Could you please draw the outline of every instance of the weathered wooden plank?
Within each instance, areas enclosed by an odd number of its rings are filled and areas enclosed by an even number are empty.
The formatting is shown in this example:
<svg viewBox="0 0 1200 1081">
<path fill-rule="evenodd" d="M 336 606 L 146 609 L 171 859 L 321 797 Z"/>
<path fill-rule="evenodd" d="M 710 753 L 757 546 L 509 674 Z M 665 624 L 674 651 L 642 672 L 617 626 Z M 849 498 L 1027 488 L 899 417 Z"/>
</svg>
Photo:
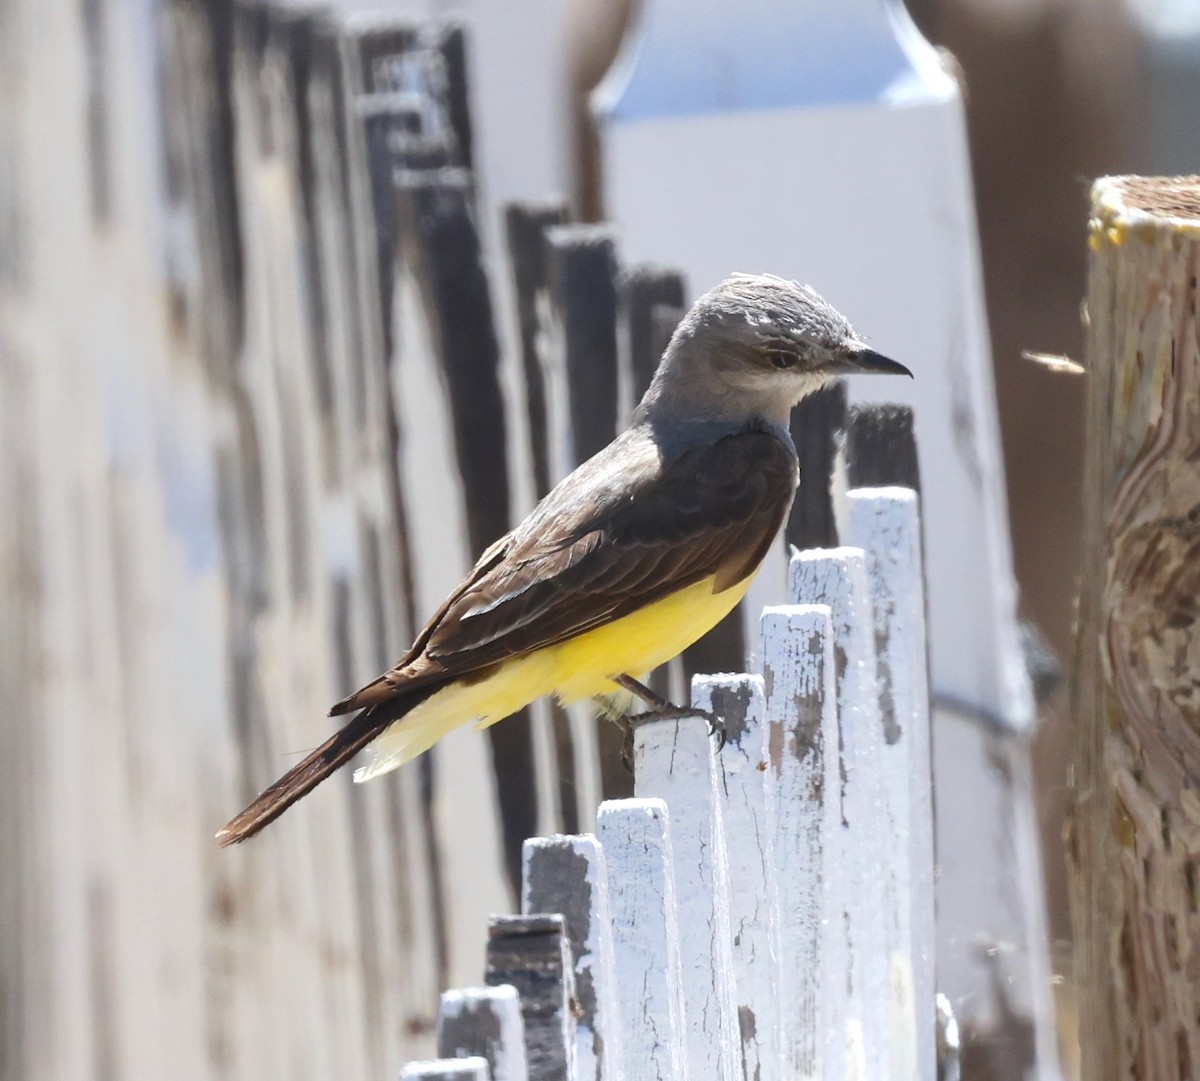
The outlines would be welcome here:
<svg viewBox="0 0 1200 1081">
<path fill-rule="evenodd" d="M 474 149 L 473 124 L 470 109 L 466 44 L 467 33 L 462 26 L 453 24 L 431 28 L 435 34 L 435 45 L 441 57 L 444 82 L 444 108 L 458 146 L 458 163 L 469 169 L 474 168 Z"/>
<path fill-rule="evenodd" d="M 860 549 L 840 548 L 797 553 L 791 560 L 789 591 L 794 602 L 830 606 L 835 650 L 842 775 L 842 854 L 846 869 L 845 911 L 849 946 L 848 974 L 850 997 L 847 1025 L 847 1068 L 851 1076 L 888 1077 L 889 993 L 885 915 L 895 904 L 895 884 L 885 849 L 892 822 L 881 777 L 882 734 L 877 693 L 873 625 L 864 556 Z"/>
<path fill-rule="evenodd" d="M 609 879 L 618 1006 L 627 1081 L 684 1081 L 687 1075 L 677 914 L 668 809 L 660 799 L 605 800 L 597 813 L 597 835 L 604 849 Z"/>
<path fill-rule="evenodd" d="M 563 476 L 609 443 L 618 431 L 618 378 L 615 233 L 604 225 L 550 225 L 544 232 L 544 259 L 549 305 L 548 336 L 551 379 L 551 476 Z M 613 724 L 570 726 L 555 712 L 555 735 L 560 765 L 560 786 L 577 774 L 573 762 L 578 750 L 595 746 L 600 763 L 601 789 L 606 797 L 629 792 L 628 776 L 620 762 L 621 735 Z M 568 749 L 572 765 L 567 774 Z"/>
<path fill-rule="evenodd" d="M 550 450 L 553 427 L 547 384 L 556 376 L 562 379 L 566 359 L 550 347 L 550 305 L 548 278 L 546 229 L 566 222 L 567 212 L 564 204 L 513 203 L 505 207 L 505 230 L 513 280 L 527 418 L 524 430 L 528 432 L 534 480 L 534 495 L 539 499 L 548 492 L 565 464 L 561 456 L 552 464 Z M 578 829 L 580 820 L 576 764 L 576 754 L 587 749 L 576 746 L 570 715 L 556 701 L 544 704 L 555 756 L 559 815 L 563 830 L 569 834 Z"/>
<path fill-rule="evenodd" d="M 344 35 L 351 78 L 350 87 L 353 94 L 370 94 L 402 89 L 405 58 L 416 47 L 420 30 L 419 25 L 387 13 L 358 13 L 344 22 Z"/>
<path fill-rule="evenodd" d="M 845 433 L 846 486 L 850 488 L 901 486 L 920 492 L 920 475 L 914 427 L 914 414 L 910 406 L 893 403 L 868 403 L 851 405 Z"/>
<path fill-rule="evenodd" d="M 692 701 L 696 707 L 714 712 L 725 725 L 725 741 L 716 757 L 717 782 L 716 791 L 728 868 L 732 974 L 742 1075 L 756 1081 L 779 1081 L 785 1076 L 779 1032 L 781 995 L 778 941 L 780 912 L 777 887 L 775 773 L 768 768 L 767 733 L 763 679 L 757 675 L 696 676 L 692 682 Z M 797 1010 L 788 1011 L 794 1025 L 799 1023 Z"/>
<path fill-rule="evenodd" d="M 844 381 L 839 380 L 804 399 L 792 413 L 790 428 L 799 459 L 800 483 L 785 529 L 785 540 L 799 549 L 835 546 L 838 542 L 837 526 L 832 496 L 834 470 L 838 446 L 846 423 L 846 390 Z"/>
<path fill-rule="evenodd" d="M 490 288 L 475 219 L 473 180 L 463 169 L 402 173 L 397 179 L 397 195 L 402 231 L 422 300 L 425 317 L 447 392 L 471 558 L 508 530 L 510 507 L 505 406 L 499 380 L 499 348 L 494 327 Z M 536 832 L 537 814 L 533 744 L 528 710 L 488 729 L 501 809 L 506 865 L 514 892 L 519 890 L 521 851 L 523 840 Z"/>
<path fill-rule="evenodd" d="M 575 998 L 572 1008 L 576 1018 L 576 1081 L 619 1081 L 624 1075 L 617 1013 L 611 918 L 604 851 L 593 835 L 529 838 L 524 847 L 521 906 L 523 913 L 556 912 L 562 914 L 574 964 Z"/>
<path fill-rule="evenodd" d="M 400 1081 L 492 1081 L 492 1076 L 486 1059 L 476 1056 L 462 1058 L 419 1061 L 407 1064 L 401 1071 Z"/>
<path fill-rule="evenodd" d="M 540 499 L 552 486 L 549 447 L 549 430 L 544 369 L 551 359 L 545 355 L 547 276 L 545 232 L 550 227 L 563 224 L 567 216 L 565 205 L 512 203 L 505 208 L 506 239 L 514 286 L 532 461 L 535 479 L 535 493 Z"/>
<path fill-rule="evenodd" d="M 728 869 L 712 742 L 707 720 L 700 717 L 640 723 L 634 733 L 635 794 L 640 798 L 659 798 L 665 802 L 670 812 L 672 865 L 675 888 L 683 994 L 683 1013 L 687 1076 L 729 1081 L 740 1075 L 738 1022 L 733 994 Z"/>
<path fill-rule="evenodd" d="M 570 425 L 571 466 L 582 462 L 606 446 L 617 434 L 618 412 L 618 372 L 616 326 L 616 282 L 617 268 L 614 230 L 604 225 L 567 225 L 548 228 L 545 234 L 549 290 L 567 378 Z"/>
<path fill-rule="evenodd" d="M 526 1056 L 530 1081 L 558 1081 L 575 1077 L 574 965 L 561 914 L 535 914 L 518 916 L 493 916 L 489 928 L 485 980 L 492 985 L 511 984 L 519 993 L 524 1024 Z"/>
<path fill-rule="evenodd" d="M 471 549 L 477 554 L 508 528 L 509 508 L 504 406 L 498 379 L 499 350 L 494 328 L 490 289 L 475 219 L 473 182 L 469 174 L 459 168 L 405 173 L 397 178 L 397 190 L 405 237 L 414 245 L 418 279 L 451 403 L 455 447 L 463 482 Z"/>
<path fill-rule="evenodd" d="M 395 275 L 400 226 L 396 194 L 397 175 L 402 168 L 435 169 L 452 165 L 452 145 L 423 132 L 425 104 L 420 96 L 412 92 L 394 91 L 359 96 L 355 101 L 355 111 L 362 127 L 371 202 L 379 306 L 384 353 L 391 359 L 393 351 Z"/>
<path fill-rule="evenodd" d="M 629 389 L 627 410 L 636 405 L 649 386 L 671 333 L 684 313 L 685 303 L 685 288 L 683 276 L 677 269 L 640 264 L 622 271 L 617 280 L 619 341 L 623 372 Z M 664 339 L 663 331 L 669 323 L 671 328 Z"/>
<path fill-rule="evenodd" d="M 910 488 L 856 488 L 847 493 L 847 540 L 864 550 L 872 604 L 882 736 L 882 774 L 893 832 L 885 851 L 889 873 L 895 875 L 894 903 L 887 915 L 890 999 L 890 1053 L 893 1078 L 929 1078 L 935 1073 L 935 989 L 934 854 L 928 666 L 920 527 L 916 495 Z"/>
<path fill-rule="evenodd" d="M 847 1070 L 849 962 L 845 913 L 850 879 L 842 846 L 842 783 L 832 627 L 827 605 L 769 606 L 763 613 L 763 665 L 768 771 L 774 783 L 776 810 L 771 842 L 778 907 L 778 1016 L 779 1076 L 839 1079 L 855 1076 Z"/>
<path fill-rule="evenodd" d="M 516 988 L 509 984 L 443 992 L 441 996 L 437 1024 L 437 1051 L 443 1059 L 481 1058 L 488 1064 L 492 1081 L 528 1081 L 529 1075 L 526 1054 L 525 1031 L 520 998 Z"/>
<path fill-rule="evenodd" d="M 203 361 L 216 379 L 227 381 L 232 377 L 244 324 L 243 239 L 238 203 L 232 93 L 234 8 L 231 2 L 197 7 L 182 0 L 173 0 L 162 8 L 164 55 L 160 136 L 165 194 L 174 227 L 162 234 L 168 300 L 174 320 L 204 345 Z"/>
</svg>

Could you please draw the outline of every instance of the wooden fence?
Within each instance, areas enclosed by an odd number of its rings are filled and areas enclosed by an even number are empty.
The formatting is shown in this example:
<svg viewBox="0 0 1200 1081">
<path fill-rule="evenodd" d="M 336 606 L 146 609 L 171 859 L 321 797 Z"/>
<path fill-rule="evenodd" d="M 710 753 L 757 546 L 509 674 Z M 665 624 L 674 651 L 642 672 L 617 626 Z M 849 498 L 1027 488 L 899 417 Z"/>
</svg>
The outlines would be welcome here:
<svg viewBox="0 0 1200 1081">
<path fill-rule="evenodd" d="M 929 705 L 920 528 L 916 493 L 905 487 L 848 490 L 837 509 L 849 547 L 793 552 L 788 603 L 763 611 L 761 673 L 694 677 L 691 702 L 725 721 L 727 739 L 718 748 L 703 717 L 646 723 L 635 730 L 635 798 L 603 802 L 593 834 L 532 838 L 524 845 L 521 916 L 492 918 L 484 987 L 444 994 L 438 1024 L 439 1061 L 409 1065 L 405 1078 L 491 1077 L 493 1081 L 747 1079 L 933 1078 L 937 1074 Z"/>
</svg>

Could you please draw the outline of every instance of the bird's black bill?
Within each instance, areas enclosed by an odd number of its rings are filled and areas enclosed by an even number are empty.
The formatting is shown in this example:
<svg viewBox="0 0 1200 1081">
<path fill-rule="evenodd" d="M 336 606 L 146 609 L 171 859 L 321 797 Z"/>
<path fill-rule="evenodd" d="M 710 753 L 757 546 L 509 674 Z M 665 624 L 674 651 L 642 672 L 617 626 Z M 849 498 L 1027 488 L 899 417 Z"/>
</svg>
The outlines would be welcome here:
<svg viewBox="0 0 1200 1081">
<path fill-rule="evenodd" d="M 911 371 L 902 364 L 872 350 L 866 348 L 844 355 L 830 367 L 838 374 L 887 374 L 913 376 Z"/>
</svg>

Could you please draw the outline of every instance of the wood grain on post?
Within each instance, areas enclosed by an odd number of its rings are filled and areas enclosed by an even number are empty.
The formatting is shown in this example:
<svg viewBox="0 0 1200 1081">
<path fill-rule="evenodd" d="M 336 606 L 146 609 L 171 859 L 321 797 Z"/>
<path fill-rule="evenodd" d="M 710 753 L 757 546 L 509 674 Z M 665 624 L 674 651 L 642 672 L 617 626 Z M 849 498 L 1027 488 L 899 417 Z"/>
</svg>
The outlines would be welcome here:
<svg viewBox="0 0 1200 1081">
<path fill-rule="evenodd" d="M 1200 176 L 1181 178 L 1104 178 L 1093 187 L 1087 338 L 1087 389 L 1084 556 L 1072 703 L 1076 731 L 1075 800 L 1069 837 L 1084 1077 L 1092 1079 L 1195 1077 L 1200 1069 L 1200 647 L 1200 319 Z"/>
</svg>

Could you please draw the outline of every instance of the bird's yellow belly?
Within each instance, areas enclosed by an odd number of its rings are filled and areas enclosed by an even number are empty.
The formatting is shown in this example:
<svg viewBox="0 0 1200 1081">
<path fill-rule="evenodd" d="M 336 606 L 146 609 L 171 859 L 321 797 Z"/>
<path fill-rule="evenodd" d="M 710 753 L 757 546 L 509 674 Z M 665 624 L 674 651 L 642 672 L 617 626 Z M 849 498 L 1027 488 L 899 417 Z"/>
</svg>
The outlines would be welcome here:
<svg viewBox="0 0 1200 1081">
<path fill-rule="evenodd" d="M 449 731 L 474 719 L 482 728 L 512 714 L 541 696 L 555 694 L 565 703 L 614 692 L 613 675 L 647 673 L 683 651 L 725 617 L 745 595 L 753 576 L 749 577 L 720 593 L 713 593 L 715 578 L 707 578 L 626 616 L 560 643 L 502 663 L 491 675 L 474 683 L 458 682 L 445 687 L 386 730 L 374 744 L 375 757 L 371 763 L 355 771 L 356 782 L 385 773 L 424 752 Z"/>
<path fill-rule="evenodd" d="M 704 580 L 629 615 L 553 647 L 555 674 L 555 693 L 565 703 L 611 692 L 615 688 L 610 677 L 621 674 L 637 675 L 648 672 L 676 656 L 714 626 L 735 607 L 747 591 L 751 577 L 720 593 L 713 593 L 713 579 Z"/>
</svg>

